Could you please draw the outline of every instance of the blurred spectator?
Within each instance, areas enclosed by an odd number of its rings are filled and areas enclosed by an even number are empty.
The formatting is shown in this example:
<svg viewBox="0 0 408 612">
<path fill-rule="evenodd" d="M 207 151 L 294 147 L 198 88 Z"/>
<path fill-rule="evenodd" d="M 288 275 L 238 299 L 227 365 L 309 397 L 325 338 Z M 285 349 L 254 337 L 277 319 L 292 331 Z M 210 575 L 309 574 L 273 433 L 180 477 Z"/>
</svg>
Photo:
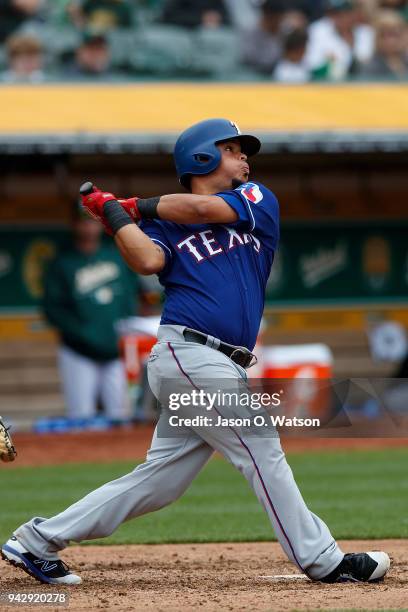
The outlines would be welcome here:
<svg viewBox="0 0 408 612">
<path fill-rule="evenodd" d="M 108 417 L 117 420 L 128 417 L 127 386 L 123 364 L 119 358 L 117 333 L 115 327 L 117 321 L 135 314 L 138 285 L 137 278 L 126 266 L 113 245 L 105 246 L 101 241 L 101 225 L 91 219 L 78 217 L 73 224 L 73 242 L 71 247 L 62 253 L 51 263 L 45 278 L 44 313 L 49 322 L 57 329 L 61 343 L 58 356 L 61 380 L 69 418 L 91 418 L 95 416 L 99 398 Z"/>
<path fill-rule="evenodd" d="M 188 28 L 204 27 L 215 28 L 221 26 L 230 24 L 229 15 L 224 0 L 165 0 L 161 21 L 165 23 Z"/>
<path fill-rule="evenodd" d="M 106 79 L 113 74 L 109 72 L 111 60 L 111 55 L 108 40 L 101 34 L 94 34 L 86 33 L 83 38 L 82 42 L 75 52 L 75 56 L 71 62 L 67 64 L 63 70 L 63 77 L 71 79 L 92 79 L 99 78 Z"/>
<path fill-rule="evenodd" d="M 255 27 L 258 21 L 259 15 L 259 8 L 258 4 L 250 0 L 223 0 L 228 11 L 231 23 L 233 27 L 239 30 L 244 29 L 251 29 Z"/>
<path fill-rule="evenodd" d="M 375 53 L 372 59 L 365 64 L 361 65 L 358 71 L 358 76 L 369 79 L 384 79 L 399 80 L 408 78 L 408 50 L 407 26 L 402 16 L 395 11 L 385 10 L 378 14 L 376 22 L 376 44 Z"/>
<path fill-rule="evenodd" d="M 406 21 L 408 21 L 408 0 L 380 0 L 379 7 L 383 9 L 390 9 L 397 10 L 403 16 Z"/>
<path fill-rule="evenodd" d="M 354 2 L 347 0 L 326 0 L 326 16 L 311 25 L 309 31 L 309 41 L 306 58 L 309 69 L 313 71 L 316 77 L 338 80 L 345 78 L 350 74 L 355 60 L 365 61 L 373 54 L 374 38 L 372 26 L 365 24 L 359 24 Z"/>
<path fill-rule="evenodd" d="M 33 49 L 15 53 L 17 69 L 13 67 L 10 52 L 8 56 L 9 68 L 0 77 L 4 81 L 23 81 L 36 82 L 44 79 L 44 54 L 49 68 L 71 57 L 61 68 L 62 77 L 75 79 L 124 80 L 130 72 L 113 71 L 112 65 L 134 73 L 157 74 L 156 65 L 161 64 L 158 72 L 165 77 L 172 74 L 172 63 L 156 60 L 163 48 L 166 59 L 172 43 L 177 52 L 177 70 L 186 56 L 190 62 L 191 50 L 186 49 L 199 37 L 219 35 L 220 50 L 215 50 L 209 43 L 217 68 L 209 70 L 209 74 L 221 73 L 219 59 L 222 48 L 222 59 L 228 58 L 228 44 L 236 66 L 238 52 L 241 63 L 241 78 L 254 78 L 254 71 L 263 76 L 285 82 L 302 82 L 313 79 L 338 80 L 357 75 L 362 78 L 405 78 L 405 61 L 402 50 L 394 52 L 390 40 L 375 43 L 374 25 L 378 12 L 385 8 L 408 20 L 408 0 L 0 0 L 0 38 L 14 33 L 35 35 L 42 42 L 47 53 Z M 186 33 L 183 48 L 172 28 L 161 28 L 169 38 L 166 42 L 158 29 L 149 46 L 136 52 L 132 28 L 136 10 L 145 28 L 153 33 L 157 19 L 162 22 L 199 31 Z M 304 29 L 309 29 L 305 55 L 303 47 Z M 127 32 L 111 34 L 111 29 L 129 28 Z M 88 33 L 77 48 L 82 32 Z M 399 43 L 408 39 L 408 28 Z M 198 41 L 194 52 L 201 57 Z M 237 31 L 240 36 L 239 49 L 236 43 Z M 231 31 L 217 29 L 228 25 Z M 383 38 L 388 34 L 377 34 Z"/>
<path fill-rule="evenodd" d="M 354 4 L 356 15 L 356 20 L 357 24 L 367 24 L 371 25 L 374 21 L 375 15 L 378 9 L 379 0 L 354 0 Z"/>
<path fill-rule="evenodd" d="M 7 40 L 6 45 L 8 68 L 0 77 L 2 82 L 13 83 L 38 83 L 45 80 L 44 65 L 44 54 L 42 45 L 36 37 L 26 34 L 15 34 Z"/>
<path fill-rule="evenodd" d="M 0 0 L 0 43 L 3 43 L 6 38 L 25 22 L 28 20 L 42 20 L 42 10 L 45 4 L 44 0 Z"/>
<path fill-rule="evenodd" d="M 242 33 L 242 60 L 247 65 L 266 75 L 270 75 L 274 69 L 281 56 L 282 51 L 281 34 L 281 26 L 282 20 L 287 10 L 287 3 L 283 0 L 266 0 L 262 7 L 259 22 L 256 27 L 251 30 L 247 30 Z"/>
<path fill-rule="evenodd" d="M 309 23 L 305 12 L 297 9 L 293 8 L 284 13 L 280 25 L 280 32 L 285 35 L 290 32 L 294 30 L 299 30 L 308 28 Z"/>
<path fill-rule="evenodd" d="M 355 55 L 356 59 L 353 68 L 356 68 L 360 62 L 365 62 L 371 59 L 374 52 L 375 42 L 375 38 L 374 23 L 376 14 L 378 10 L 378 4 L 379 0 L 353 0 L 355 16 L 355 27 L 356 37 L 358 40 L 355 50 Z"/>
<path fill-rule="evenodd" d="M 378 0 L 378 4 L 381 9 L 390 9 L 394 10 L 403 11 L 405 10 L 407 4 L 407 0 Z"/>
<path fill-rule="evenodd" d="M 74 26 L 75 28 L 82 29 L 85 24 L 85 17 L 82 11 L 82 4 L 81 0 L 48 0 L 49 4 L 48 5 L 50 17 L 50 22 L 58 26 Z"/>
<path fill-rule="evenodd" d="M 283 54 L 282 58 L 278 63 L 274 71 L 273 76 L 275 81 L 288 83 L 303 83 L 310 80 L 310 74 L 305 62 L 305 56 L 308 38 L 308 34 L 306 29 L 294 29 L 283 36 Z"/>
<path fill-rule="evenodd" d="M 115 28 L 125 28 L 133 26 L 133 14 L 131 5 L 128 0 L 83 0 L 80 4 L 80 10 L 82 17 L 82 22 L 84 27 L 89 30 L 100 33 Z M 74 19 L 78 19 L 75 9 L 75 5 L 71 5 L 70 9 Z"/>
<path fill-rule="evenodd" d="M 304 5 L 304 9 L 310 20 L 313 21 L 319 19 L 323 16 L 324 10 L 324 0 L 304 0 L 303 5 Z"/>
</svg>

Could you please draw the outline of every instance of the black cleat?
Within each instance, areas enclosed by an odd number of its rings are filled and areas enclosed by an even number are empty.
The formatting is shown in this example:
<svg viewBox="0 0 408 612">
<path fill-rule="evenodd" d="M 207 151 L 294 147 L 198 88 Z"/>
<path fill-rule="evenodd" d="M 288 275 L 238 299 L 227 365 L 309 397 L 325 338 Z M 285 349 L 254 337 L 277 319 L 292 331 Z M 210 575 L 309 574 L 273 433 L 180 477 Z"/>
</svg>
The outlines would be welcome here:
<svg viewBox="0 0 408 612">
<path fill-rule="evenodd" d="M 337 568 L 327 576 L 319 580 L 325 583 L 358 582 L 378 582 L 382 581 L 390 567 L 390 559 L 387 553 L 378 551 L 373 552 L 361 553 L 354 553 L 346 554 Z"/>
<path fill-rule="evenodd" d="M 2 546 L 1 555 L 4 560 L 14 566 L 21 569 L 40 582 L 50 584 L 75 585 L 80 584 L 82 581 L 80 577 L 70 572 L 68 567 L 61 559 L 50 560 L 40 559 L 25 549 L 14 535 Z"/>
</svg>

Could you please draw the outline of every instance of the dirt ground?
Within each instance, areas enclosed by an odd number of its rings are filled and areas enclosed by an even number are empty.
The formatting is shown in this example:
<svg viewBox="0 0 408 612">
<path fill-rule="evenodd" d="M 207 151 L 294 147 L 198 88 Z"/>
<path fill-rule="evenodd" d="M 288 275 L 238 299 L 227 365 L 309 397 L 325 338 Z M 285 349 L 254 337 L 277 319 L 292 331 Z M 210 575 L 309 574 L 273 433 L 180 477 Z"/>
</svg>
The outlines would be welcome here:
<svg viewBox="0 0 408 612">
<path fill-rule="evenodd" d="M 278 544 L 272 543 L 169 545 L 146 546 L 73 547 L 64 552 L 64 560 L 83 577 L 83 584 L 76 587 L 50 587 L 37 583 L 20 571 L 1 562 L 0 592 L 68 593 L 70 597 L 69 610 L 161 611 L 188 612 L 199 610 L 210 612 L 227 611 L 244 611 L 251 612 L 266 611 L 358 609 L 365 610 L 403 609 L 408 603 L 408 541 L 387 540 L 383 542 L 341 542 L 344 551 L 379 549 L 387 550 L 393 559 L 392 569 L 384 582 L 377 584 L 351 584 L 329 585 L 313 583 L 306 579 L 298 580 L 278 576 L 294 575 L 298 571 L 285 558 Z M 3 604 L 2 610 L 17 609 Z M 49 605 L 47 609 L 58 609 Z"/>
</svg>

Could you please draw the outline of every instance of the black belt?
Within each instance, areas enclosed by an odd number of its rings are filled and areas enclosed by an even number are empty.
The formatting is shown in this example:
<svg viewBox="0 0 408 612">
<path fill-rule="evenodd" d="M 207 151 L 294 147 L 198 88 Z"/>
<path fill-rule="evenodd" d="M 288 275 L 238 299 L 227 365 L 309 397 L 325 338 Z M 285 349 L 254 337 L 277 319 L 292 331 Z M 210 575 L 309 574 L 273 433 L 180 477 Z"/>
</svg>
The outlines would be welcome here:
<svg viewBox="0 0 408 612">
<path fill-rule="evenodd" d="M 186 328 L 183 332 L 183 336 L 187 342 L 194 342 L 202 345 L 206 345 L 219 351 L 228 357 L 233 361 L 242 367 L 247 369 L 257 362 L 256 356 L 244 347 L 231 345 L 220 341 L 210 336 L 192 329 Z"/>
</svg>

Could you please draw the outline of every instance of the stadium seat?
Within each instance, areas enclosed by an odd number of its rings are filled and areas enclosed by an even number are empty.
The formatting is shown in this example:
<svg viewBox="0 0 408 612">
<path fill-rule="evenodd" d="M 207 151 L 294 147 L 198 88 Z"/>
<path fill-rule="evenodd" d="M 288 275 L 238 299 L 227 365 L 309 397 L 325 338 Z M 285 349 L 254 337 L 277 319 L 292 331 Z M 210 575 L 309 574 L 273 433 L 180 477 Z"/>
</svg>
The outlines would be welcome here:
<svg viewBox="0 0 408 612">
<path fill-rule="evenodd" d="M 233 30 L 229 28 L 219 28 L 215 29 L 205 28 L 200 28 L 194 35 L 194 64 L 197 69 L 215 77 L 220 76 L 233 79 L 238 70 L 240 55 L 239 48 L 239 39 L 237 33 Z"/>
<path fill-rule="evenodd" d="M 187 75 L 191 72 L 193 65 L 193 46 L 191 36 L 186 30 L 173 26 L 159 25 L 155 24 L 144 28 L 135 37 L 135 42 L 131 59 L 131 64 L 133 69 L 138 72 L 164 76 L 168 76 L 180 74 Z"/>
<path fill-rule="evenodd" d="M 30 34 L 36 37 L 41 41 L 49 55 L 54 56 L 54 60 L 63 55 L 74 51 L 78 46 L 80 42 L 81 36 L 80 32 L 75 28 L 67 26 L 62 27 L 49 24 L 37 24 L 31 23 L 24 27 L 20 28 L 19 32 Z"/>
<path fill-rule="evenodd" d="M 122 28 L 120 29 L 114 29 L 107 34 L 112 56 L 112 60 L 111 64 L 113 68 L 120 68 L 129 66 L 130 60 L 128 59 L 132 56 L 133 52 L 137 45 L 138 32 L 134 30 Z"/>
</svg>

